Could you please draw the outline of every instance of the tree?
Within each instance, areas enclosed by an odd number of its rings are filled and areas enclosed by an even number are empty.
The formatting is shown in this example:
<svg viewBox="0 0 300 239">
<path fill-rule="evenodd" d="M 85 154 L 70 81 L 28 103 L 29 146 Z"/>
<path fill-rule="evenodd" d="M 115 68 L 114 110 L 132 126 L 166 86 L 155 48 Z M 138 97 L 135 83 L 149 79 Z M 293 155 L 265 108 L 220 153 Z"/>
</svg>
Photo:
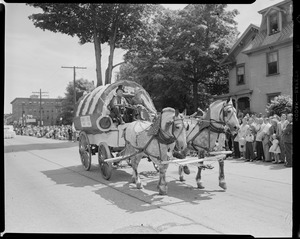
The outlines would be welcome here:
<svg viewBox="0 0 300 239">
<path fill-rule="evenodd" d="M 189 4 L 186 8 L 179 12 L 180 18 L 178 18 L 177 26 L 175 29 L 177 37 L 173 48 L 169 53 L 169 56 L 183 62 L 182 67 L 181 68 L 184 74 L 184 79 L 188 81 L 192 84 L 193 100 L 194 111 L 199 104 L 198 96 L 201 94 L 201 90 L 205 93 L 215 93 L 211 90 L 217 91 L 219 93 L 224 93 L 223 89 L 229 88 L 227 87 L 221 87 L 223 88 L 216 87 L 220 82 L 222 86 L 226 85 L 226 76 L 229 71 L 225 68 L 220 66 L 218 62 L 223 58 L 223 54 L 229 51 L 230 47 L 237 37 L 238 32 L 236 27 L 237 23 L 234 21 L 234 17 L 239 13 L 235 10 L 231 11 L 225 11 L 226 4 Z"/>
<path fill-rule="evenodd" d="M 269 117 L 270 116 L 276 114 L 280 116 L 283 112 L 285 114 L 292 113 L 292 98 L 288 95 L 280 95 L 271 100 L 271 103 L 268 103 L 266 107 L 266 111 Z"/>
<path fill-rule="evenodd" d="M 115 48 L 121 41 L 138 30 L 142 23 L 140 19 L 147 5 L 143 4 L 73 4 L 41 3 L 30 3 L 29 6 L 40 8 L 45 12 L 41 13 L 33 14 L 28 18 L 33 21 L 34 25 L 44 30 L 48 30 L 54 32 L 58 32 L 72 36 L 72 37 L 76 35 L 80 40 L 79 44 L 84 44 L 88 42 L 94 43 L 96 63 L 97 85 L 98 86 L 102 85 L 101 54 L 101 44 L 105 43 L 109 43 L 110 47 L 110 53 L 106 75 L 105 83 L 110 83 L 113 66 L 113 56 Z"/>
<path fill-rule="evenodd" d="M 157 8 L 153 19 L 140 34 L 136 36 L 136 40 L 130 39 L 126 47 L 130 50 L 125 55 L 125 60 L 131 63 L 135 75 L 134 78 L 138 79 L 149 92 L 156 102 L 171 102 L 187 109 L 191 112 L 196 110 L 198 106 L 206 108 L 208 104 L 208 99 L 211 94 L 216 94 L 227 93 L 228 85 L 228 69 L 219 65 L 220 60 L 224 57 L 224 53 L 228 52 L 233 43 L 236 40 L 237 34 L 236 22 L 232 19 L 239 13 L 236 10 L 232 11 L 225 11 L 226 4 L 191 4 L 182 11 L 172 11 L 160 8 Z"/>
<path fill-rule="evenodd" d="M 62 100 L 62 109 L 61 114 L 58 115 L 58 118 L 62 118 L 63 120 L 63 124 L 72 124 L 74 115 L 74 100 L 73 102 L 74 92 L 73 81 L 71 81 L 67 86 L 65 96 Z M 95 88 L 93 83 L 85 79 L 79 79 L 75 81 L 76 95 L 77 102 L 79 98 L 83 96 L 83 94 L 90 92 Z"/>
</svg>

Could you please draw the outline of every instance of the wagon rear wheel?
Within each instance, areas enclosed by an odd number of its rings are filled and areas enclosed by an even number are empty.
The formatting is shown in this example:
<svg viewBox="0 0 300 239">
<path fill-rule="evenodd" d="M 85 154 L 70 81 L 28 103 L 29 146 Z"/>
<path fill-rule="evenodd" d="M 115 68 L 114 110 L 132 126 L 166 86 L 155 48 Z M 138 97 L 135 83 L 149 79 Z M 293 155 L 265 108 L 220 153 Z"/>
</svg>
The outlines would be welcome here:
<svg viewBox="0 0 300 239">
<path fill-rule="evenodd" d="M 90 170 L 91 164 L 91 156 L 92 154 L 90 145 L 89 140 L 86 133 L 82 131 L 79 136 L 79 152 L 81 160 L 83 166 L 86 171 Z"/>
<path fill-rule="evenodd" d="M 103 178 L 107 180 L 109 180 L 111 176 L 112 172 L 112 167 L 111 163 L 108 163 L 103 160 L 110 158 L 108 157 L 112 155 L 111 154 L 110 151 L 108 147 L 105 143 L 100 143 L 98 149 L 98 160 L 102 174 Z"/>
</svg>

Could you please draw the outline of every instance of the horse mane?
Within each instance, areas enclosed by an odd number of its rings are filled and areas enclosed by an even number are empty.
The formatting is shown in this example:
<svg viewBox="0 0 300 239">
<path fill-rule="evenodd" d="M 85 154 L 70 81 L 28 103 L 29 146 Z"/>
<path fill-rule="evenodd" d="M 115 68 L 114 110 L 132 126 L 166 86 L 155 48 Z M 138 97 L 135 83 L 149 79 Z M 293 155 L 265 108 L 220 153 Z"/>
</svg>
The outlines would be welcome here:
<svg viewBox="0 0 300 239">
<path fill-rule="evenodd" d="M 210 106 L 211 107 L 215 105 L 216 104 L 222 103 L 223 101 L 219 99 L 220 100 L 217 100 L 211 103 Z"/>
<path fill-rule="evenodd" d="M 167 111 L 174 112 L 175 112 L 175 109 L 170 107 L 167 107 L 163 109 L 162 112 L 162 113 Z"/>
</svg>

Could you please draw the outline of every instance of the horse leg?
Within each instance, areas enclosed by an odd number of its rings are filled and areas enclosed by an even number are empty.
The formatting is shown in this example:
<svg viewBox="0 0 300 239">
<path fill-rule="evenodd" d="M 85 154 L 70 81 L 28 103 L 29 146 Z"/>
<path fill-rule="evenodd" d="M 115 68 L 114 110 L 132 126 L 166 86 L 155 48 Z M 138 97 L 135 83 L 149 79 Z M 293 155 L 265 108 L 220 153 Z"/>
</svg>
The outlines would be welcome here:
<svg viewBox="0 0 300 239">
<path fill-rule="evenodd" d="M 179 175 L 179 179 L 181 182 L 185 181 L 184 177 L 183 176 L 183 166 L 181 165 L 179 165 L 179 170 L 178 168 Z"/>
<path fill-rule="evenodd" d="M 139 163 L 141 159 L 139 156 L 134 156 L 133 158 L 132 156 L 131 162 L 133 171 L 132 176 L 132 180 L 131 182 L 136 184 L 137 189 L 141 189 L 142 187 L 141 181 L 139 175 L 138 171 L 137 170 Z"/>
<path fill-rule="evenodd" d="M 203 162 L 201 162 L 200 164 L 199 162 L 198 171 L 196 176 L 196 180 L 197 186 L 199 189 L 203 189 L 205 188 L 202 183 L 201 178 L 201 174 Z"/>
<path fill-rule="evenodd" d="M 227 186 L 225 181 L 224 168 L 224 162 L 223 158 L 219 160 L 219 186 L 225 190 L 227 189 Z"/>
<path fill-rule="evenodd" d="M 202 183 L 201 178 L 201 174 L 202 170 L 203 162 L 200 162 L 198 167 L 198 171 L 196 176 L 196 180 L 197 186 L 199 189 L 203 189 L 205 188 Z M 205 151 L 203 150 L 200 150 L 197 152 L 199 160 L 200 158 L 204 158 L 204 155 Z"/>
<path fill-rule="evenodd" d="M 166 177 L 166 173 L 168 166 L 169 165 L 160 165 L 159 170 L 159 181 L 157 186 L 159 191 L 159 194 L 162 195 L 166 195 L 167 193 L 167 186 Z"/>
</svg>

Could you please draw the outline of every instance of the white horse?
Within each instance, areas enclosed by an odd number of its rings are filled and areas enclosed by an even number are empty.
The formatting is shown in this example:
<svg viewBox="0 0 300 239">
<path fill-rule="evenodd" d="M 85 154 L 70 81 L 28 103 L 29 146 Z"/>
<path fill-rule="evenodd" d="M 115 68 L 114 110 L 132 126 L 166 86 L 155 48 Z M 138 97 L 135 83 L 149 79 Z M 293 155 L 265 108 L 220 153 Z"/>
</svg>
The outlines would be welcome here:
<svg viewBox="0 0 300 239">
<path fill-rule="evenodd" d="M 187 145 L 189 150 L 193 150 L 198 152 L 198 157 L 202 158 L 207 155 L 212 151 L 220 151 L 224 150 L 225 146 L 225 128 L 228 127 L 232 133 L 237 131 L 240 127 L 239 122 L 236 115 L 236 110 L 233 105 L 231 98 L 226 101 L 221 101 L 219 100 L 212 103 L 202 119 L 198 119 L 191 117 L 189 118 L 185 117 L 185 124 L 188 124 L 187 137 Z M 219 159 L 219 186 L 224 189 L 227 188 L 225 180 L 224 169 L 224 163 L 223 159 Z M 203 189 L 204 187 L 201 180 L 201 170 L 206 168 L 202 161 L 202 163 L 199 163 L 197 176 L 196 177 L 196 181 L 198 188 Z M 179 177 L 180 181 L 184 181 L 183 174 L 183 166 L 179 166 Z"/>
<path fill-rule="evenodd" d="M 172 158 L 173 150 L 176 144 L 177 148 L 183 151 L 187 148 L 186 137 L 186 130 L 184 126 L 183 119 L 174 109 L 169 107 L 163 109 L 162 112 L 153 123 L 139 120 L 131 123 L 127 126 L 124 137 L 126 142 L 124 155 L 131 155 L 130 160 L 133 170 L 132 180 L 136 185 L 138 189 L 142 188 L 140 178 L 137 169 L 141 158 L 145 156 L 150 158 L 159 168 L 159 179 L 158 186 L 159 194 L 163 195 L 167 194 L 166 171 L 168 167 L 168 164 L 162 164 L 163 161 L 167 161 Z"/>
</svg>

